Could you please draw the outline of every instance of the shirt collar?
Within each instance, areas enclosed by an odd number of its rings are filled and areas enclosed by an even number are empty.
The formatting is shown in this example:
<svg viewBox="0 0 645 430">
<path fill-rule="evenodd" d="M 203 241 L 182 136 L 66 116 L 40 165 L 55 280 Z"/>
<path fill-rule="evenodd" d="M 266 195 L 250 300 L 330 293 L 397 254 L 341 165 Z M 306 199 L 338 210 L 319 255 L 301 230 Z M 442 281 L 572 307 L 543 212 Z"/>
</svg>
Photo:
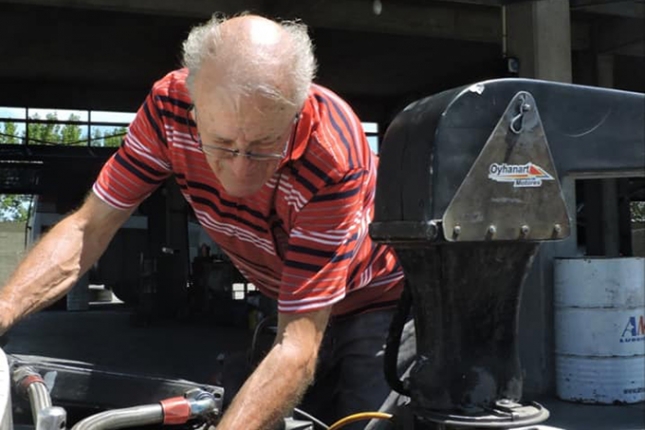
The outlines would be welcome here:
<svg viewBox="0 0 645 430">
<path fill-rule="evenodd" d="M 297 160 L 303 155 L 306 150 L 312 133 L 314 128 L 315 120 L 315 111 L 312 102 L 312 94 L 310 93 L 305 102 L 301 111 L 293 133 L 293 136 L 287 149 L 287 154 L 280 164 L 281 168 L 289 162 Z"/>
</svg>

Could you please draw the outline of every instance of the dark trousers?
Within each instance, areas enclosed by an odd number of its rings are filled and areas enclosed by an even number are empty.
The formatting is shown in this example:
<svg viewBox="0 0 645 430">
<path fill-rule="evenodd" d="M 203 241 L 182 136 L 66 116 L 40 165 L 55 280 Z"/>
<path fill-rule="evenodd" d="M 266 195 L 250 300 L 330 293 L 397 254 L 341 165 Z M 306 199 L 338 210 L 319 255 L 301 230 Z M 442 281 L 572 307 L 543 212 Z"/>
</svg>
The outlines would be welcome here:
<svg viewBox="0 0 645 430">
<path fill-rule="evenodd" d="M 332 318 L 326 330 L 319 354 L 318 365 L 314 384 L 308 391 L 299 408 L 330 425 L 339 419 L 355 413 L 378 411 L 392 391 L 385 381 L 383 362 L 385 342 L 394 310 L 380 310 L 338 319 Z M 403 373 L 413 361 L 416 348 L 413 325 L 411 320 L 404 330 L 399 351 L 398 364 L 399 375 Z M 367 420 L 343 427 L 348 430 L 363 429 L 367 424 Z"/>
</svg>

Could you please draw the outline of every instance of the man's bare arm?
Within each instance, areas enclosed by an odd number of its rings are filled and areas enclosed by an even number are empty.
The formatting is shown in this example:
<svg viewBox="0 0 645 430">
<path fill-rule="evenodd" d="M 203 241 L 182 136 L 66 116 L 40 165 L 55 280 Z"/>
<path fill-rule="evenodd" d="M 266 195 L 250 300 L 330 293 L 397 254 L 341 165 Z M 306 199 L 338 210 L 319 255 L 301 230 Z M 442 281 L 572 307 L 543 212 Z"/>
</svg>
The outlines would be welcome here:
<svg viewBox="0 0 645 430">
<path fill-rule="evenodd" d="M 61 297 L 69 291 L 82 274 L 88 270 L 99 258 L 120 226 L 127 220 L 133 210 L 126 211 L 114 209 L 90 192 L 82 207 L 61 221 L 41 239 L 20 264 L 8 281 L 0 290 L 0 334 L 6 330 L 21 318 L 42 308 Z"/>
<path fill-rule="evenodd" d="M 272 349 L 245 383 L 227 411 L 217 428 L 219 430 L 244 429 L 249 430 L 271 429 L 298 403 L 307 388 L 313 380 L 318 352 L 331 310 L 331 306 L 322 310 L 301 314 L 280 314 L 278 324 L 278 334 Z"/>
</svg>

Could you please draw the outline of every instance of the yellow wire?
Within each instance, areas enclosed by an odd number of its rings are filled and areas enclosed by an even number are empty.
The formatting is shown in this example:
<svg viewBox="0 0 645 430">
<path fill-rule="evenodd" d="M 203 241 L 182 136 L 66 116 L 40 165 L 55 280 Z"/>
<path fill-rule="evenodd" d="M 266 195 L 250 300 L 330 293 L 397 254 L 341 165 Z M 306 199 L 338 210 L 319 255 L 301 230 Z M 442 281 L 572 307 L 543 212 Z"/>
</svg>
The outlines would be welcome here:
<svg viewBox="0 0 645 430">
<path fill-rule="evenodd" d="M 381 419 L 385 420 L 393 418 L 391 414 L 379 412 L 363 412 L 350 415 L 337 421 L 330 426 L 328 430 L 337 430 L 351 423 L 358 421 L 369 419 Z"/>
</svg>

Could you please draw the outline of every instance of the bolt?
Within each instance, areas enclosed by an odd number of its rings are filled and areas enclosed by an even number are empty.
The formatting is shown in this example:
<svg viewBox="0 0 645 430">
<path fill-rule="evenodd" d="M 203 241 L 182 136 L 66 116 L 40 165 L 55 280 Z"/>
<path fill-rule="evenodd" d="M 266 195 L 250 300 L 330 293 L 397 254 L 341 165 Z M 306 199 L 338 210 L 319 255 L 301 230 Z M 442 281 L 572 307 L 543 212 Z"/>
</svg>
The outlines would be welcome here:
<svg viewBox="0 0 645 430">
<path fill-rule="evenodd" d="M 456 225 L 453 229 L 453 236 L 456 237 L 460 235 L 461 231 L 461 227 L 458 225 Z"/>
<path fill-rule="evenodd" d="M 555 224 L 553 229 L 555 233 L 559 235 L 561 233 L 562 229 L 561 225 L 559 224 Z"/>
<path fill-rule="evenodd" d="M 532 106 L 528 103 L 523 103 L 521 106 L 521 111 L 524 112 L 528 111 L 532 109 Z"/>
<path fill-rule="evenodd" d="M 490 225 L 487 230 L 490 235 L 495 235 L 496 233 L 496 229 L 495 225 Z"/>
<path fill-rule="evenodd" d="M 522 225 L 520 229 L 521 235 L 524 236 L 528 235 L 528 234 L 530 231 L 530 227 L 527 225 Z"/>
</svg>

